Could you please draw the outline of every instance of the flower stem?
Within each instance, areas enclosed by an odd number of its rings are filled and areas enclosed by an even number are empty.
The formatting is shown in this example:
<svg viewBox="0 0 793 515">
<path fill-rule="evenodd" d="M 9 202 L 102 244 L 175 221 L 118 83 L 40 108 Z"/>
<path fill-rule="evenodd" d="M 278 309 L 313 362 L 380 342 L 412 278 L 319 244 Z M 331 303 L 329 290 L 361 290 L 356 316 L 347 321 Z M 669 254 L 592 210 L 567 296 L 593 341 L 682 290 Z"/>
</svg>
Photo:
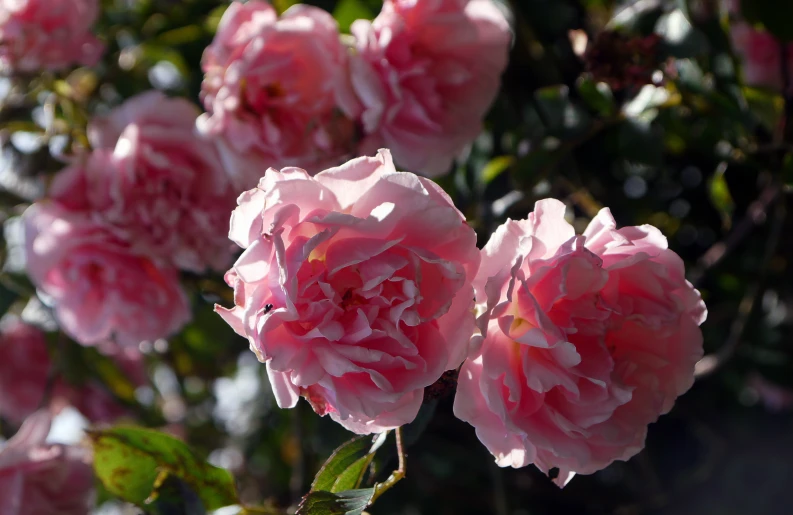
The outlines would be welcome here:
<svg viewBox="0 0 793 515">
<path fill-rule="evenodd" d="M 406 472 L 405 461 L 406 456 L 404 452 L 404 448 L 402 440 L 402 434 L 401 427 L 395 428 L 395 436 L 398 459 L 398 468 L 389 477 L 385 482 L 375 485 L 375 492 L 370 502 L 370 505 L 384 493 L 405 477 Z"/>
</svg>

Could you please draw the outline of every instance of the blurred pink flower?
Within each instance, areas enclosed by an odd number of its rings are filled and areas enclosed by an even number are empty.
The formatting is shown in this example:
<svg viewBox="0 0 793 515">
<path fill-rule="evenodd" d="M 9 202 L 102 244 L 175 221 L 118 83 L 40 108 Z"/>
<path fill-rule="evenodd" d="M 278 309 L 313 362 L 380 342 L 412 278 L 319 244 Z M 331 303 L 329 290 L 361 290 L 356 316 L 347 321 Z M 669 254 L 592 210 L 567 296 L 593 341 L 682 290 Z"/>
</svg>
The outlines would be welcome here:
<svg viewBox="0 0 793 515">
<path fill-rule="evenodd" d="M 15 318 L 6 318 L 0 328 L 0 415 L 17 425 L 39 408 L 43 399 L 51 366 L 51 362 L 46 343 L 45 336 L 40 330 Z"/>
<path fill-rule="evenodd" d="M 41 293 L 49 298 L 61 328 L 75 340 L 86 345 L 100 344 L 111 339 L 122 345 L 136 346 L 142 341 L 164 338 L 181 328 L 190 318 L 190 309 L 186 296 L 179 283 L 177 271 L 158 266 L 149 259 L 132 253 L 128 243 L 116 236 L 112 231 L 81 213 L 71 212 L 51 201 L 32 205 L 24 214 L 27 270 L 30 277 Z"/>
<path fill-rule="evenodd" d="M 224 164 L 240 190 L 254 187 L 266 168 L 290 165 L 301 166 L 313 172 L 337 164 L 351 153 L 355 126 L 350 118 L 359 109 L 348 82 L 348 50 L 341 43 L 336 22 L 329 13 L 311 6 L 295 5 L 278 17 L 276 11 L 265 1 L 253 0 L 246 3 L 233 2 L 223 16 L 214 40 L 204 53 L 202 66 L 205 76 L 202 87 L 202 98 L 207 111 L 200 121 L 201 130 L 218 145 Z"/>
<path fill-rule="evenodd" d="M 76 446 L 50 445 L 44 442 L 51 426 L 51 415 L 45 411 L 38 411 L 28 418 L 14 437 L 10 439 L 0 451 L 0 513 L 4 515 L 86 515 L 94 505 L 94 478 L 88 450 Z"/>
<path fill-rule="evenodd" d="M 0 415 L 17 425 L 42 406 L 48 387 L 51 387 L 49 408 L 56 413 L 65 406 L 72 405 L 91 421 L 98 422 L 112 421 L 129 413 L 107 391 L 92 381 L 79 386 L 68 383 L 53 366 L 52 360 L 48 351 L 44 333 L 14 317 L 7 316 L 0 324 Z M 136 348 L 134 352 L 116 351 L 113 358 L 136 387 L 146 383 L 145 368 L 141 357 Z"/>
<path fill-rule="evenodd" d="M 159 262 L 194 272 L 203 272 L 207 268 L 222 270 L 230 264 L 234 249 L 226 237 L 229 213 L 233 209 L 236 196 L 213 148 L 198 137 L 194 126 L 199 110 L 186 100 L 167 97 L 159 92 L 151 91 L 133 97 L 104 117 L 93 119 L 89 126 L 89 138 L 95 150 L 56 175 L 50 190 L 51 197 L 66 208 L 90 213 L 90 217 L 105 224 L 120 238 L 130 243 L 133 252 L 149 257 Z"/>
<path fill-rule="evenodd" d="M 744 80 L 749 86 L 764 87 L 781 90 L 783 86 L 781 63 L 781 50 L 779 40 L 767 32 L 753 28 L 750 24 L 742 21 L 736 21 L 731 24 L 730 35 L 734 49 L 741 61 Z M 793 44 L 788 43 L 788 60 L 787 68 L 790 79 L 789 84 L 793 85 Z"/>
<path fill-rule="evenodd" d="M 492 0 L 386 0 L 381 13 L 373 22 L 358 20 L 352 24 L 352 32 L 356 36 L 358 53 L 351 62 L 352 84 L 364 108 L 361 118 L 366 139 L 362 143 L 360 153 L 368 153 L 381 146 L 391 148 L 396 163 L 413 172 L 436 176 L 448 172 L 456 155 L 480 134 L 484 117 L 494 100 L 500 87 L 500 75 L 506 67 L 511 36 L 509 25 Z"/>
<path fill-rule="evenodd" d="M 478 436 L 502 466 L 522 467 L 532 463 L 546 473 L 552 468 L 559 468 L 558 483 L 563 484 L 575 473 L 590 474 L 605 467 L 614 460 L 626 460 L 643 448 L 648 424 L 671 409 L 677 397 L 693 384 L 694 364 L 703 356 L 700 326 L 707 314 L 698 292 L 685 280 L 683 261 L 667 247 L 666 238 L 651 225 L 618 229 L 608 209 L 603 209 L 580 237 L 564 219 L 565 205 L 552 198 L 538 202 L 528 220 L 508 221 L 498 228 L 482 251 L 482 264 L 474 283 L 482 333 L 472 340 L 474 351 L 461 369 L 454 407 L 455 414 L 475 427 Z"/>
<path fill-rule="evenodd" d="M 60 70 L 76 64 L 90 66 L 96 64 L 102 54 L 103 46 L 90 32 L 99 12 L 99 0 L 2 0 L 0 4 L 0 72 L 35 72 L 41 69 Z"/>
<path fill-rule="evenodd" d="M 410 173 L 396 172 L 389 151 L 383 150 L 375 157 L 362 157 L 313 176 L 298 168 L 269 169 L 256 188 L 241 195 L 231 221 L 230 238 L 246 250 L 225 277 L 228 284 L 234 287 L 235 305 L 231 310 L 218 306 L 216 310 L 250 345 L 266 368 L 280 407 L 293 407 L 303 394 L 319 415 L 327 414 L 350 430 L 362 434 L 382 431 L 413 421 L 421 404 L 424 388 L 435 382 L 445 370 L 454 369 L 463 361 L 474 325 L 472 280 L 480 263 L 475 234 L 440 186 Z"/>
</svg>

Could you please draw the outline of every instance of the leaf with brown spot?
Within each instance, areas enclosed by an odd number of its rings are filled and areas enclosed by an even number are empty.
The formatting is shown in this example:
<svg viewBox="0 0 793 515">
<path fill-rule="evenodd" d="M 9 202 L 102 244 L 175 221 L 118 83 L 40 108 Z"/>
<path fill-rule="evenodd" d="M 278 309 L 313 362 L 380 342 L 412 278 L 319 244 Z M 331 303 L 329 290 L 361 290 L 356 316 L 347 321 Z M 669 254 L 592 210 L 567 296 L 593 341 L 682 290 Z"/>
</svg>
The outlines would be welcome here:
<svg viewBox="0 0 793 515">
<path fill-rule="evenodd" d="M 90 431 L 89 435 L 93 443 L 95 457 L 94 470 L 109 492 L 126 501 L 142 506 L 156 498 L 158 487 L 167 475 L 177 476 L 196 493 L 207 510 L 214 510 L 239 503 L 233 477 L 228 471 L 212 466 L 199 457 L 183 442 L 169 435 L 152 430 L 132 427 L 116 427 L 111 429 Z"/>
</svg>

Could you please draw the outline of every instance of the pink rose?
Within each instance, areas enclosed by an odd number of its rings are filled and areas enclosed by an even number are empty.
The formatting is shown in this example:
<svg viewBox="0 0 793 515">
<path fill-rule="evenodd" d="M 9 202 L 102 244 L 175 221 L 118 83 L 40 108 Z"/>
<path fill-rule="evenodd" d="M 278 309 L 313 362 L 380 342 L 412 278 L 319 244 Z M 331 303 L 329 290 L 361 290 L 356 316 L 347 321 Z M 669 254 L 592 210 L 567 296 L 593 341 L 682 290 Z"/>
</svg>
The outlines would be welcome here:
<svg viewBox="0 0 793 515">
<path fill-rule="evenodd" d="M 558 482 L 563 485 L 574 473 L 591 474 L 615 460 L 627 460 L 643 448 L 648 424 L 671 409 L 676 398 L 693 384 L 694 365 L 703 355 L 700 326 L 707 314 L 698 292 L 685 280 L 683 261 L 669 248 L 663 235 L 651 225 L 618 229 L 608 209 L 603 209 L 580 237 L 564 219 L 565 205 L 550 199 L 538 202 L 527 220 L 507 222 L 498 228 L 482 251 L 482 265 L 475 280 L 476 300 L 482 315 L 478 321 L 483 334 L 472 339 L 475 350 L 461 369 L 454 409 L 456 416 L 474 425 L 478 436 L 501 466 L 521 467 L 533 463 L 546 474 L 552 468 L 559 468 Z"/>
<path fill-rule="evenodd" d="M 121 345 L 137 345 L 142 341 L 166 337 L 177 330 L 190 319 L 189 304 L 173 269 L 159 267 L 147 258 L 133 254 L 127 243 L 120 239 L 111 231 L 82 214 L 70 212 L 51 202 L 32 205 L 25 213 L 27 272 L 37 288 L 50 299 L 61 328 L 78 342 L 87 345 L 99 344 L 112 338 Z"/>
<path fill-rule="evenodd" d="M 362 153 L 383 145 L 392 149 L 397 164 L 432 177 L 448 172 L 456 155 L 479 135 L 484 117 L 498 92 L 501 74 L 506 67 L 511 36 L 507 21 L 491 0 L 386 0 L 382 11 L 374 21 L 356 20 L 351 29 L 357 40 L 358 55 L 351 62 L 352 83 L 364 109 L 361 119 L 367 139 L 362 143 Z"/>
<path fill-rule="evenodd" d="M 0 324 L 0 415 L 17 425 L 42 406 L 47 394 L 47 388 L 51 387 L 49 407 L 56 413 L 68 405 L 73 405 L 92 421 L 112 421 L 129 413 L 111 395 L 100 386 L 92 382 L 79 386 L 67 383 L 53 366 L 44 333 L 14 317 L 7 316 Z M 146 380 L 140 353 L 123 353 L 119 350 L 113 357 L 135 385 L 144 384 Z"/>
<path fill-rule="evenodd" d="M 51 424 L 51 416 L 45 411 L 39 411 L 29 417 L 14 437 L 10 439 L 0 451 L 0 512 L 4 515 L 86 515 L 94 505 L 94 479 L 88 450 L 74 446 L 52 445 L 45 443 Z"/>
<path fill-rule="evenodd" d="M 280 18 L 267 2 L 253 0 L 246 3 L 233 2 L 223 16 L 213 43 L 205 51 L 202 62 L 205 77 L 202 87 L 202 98 L 208 114 L 202 117 L 200 127 L 218 145 L 225 165 L 239 187 L 247 189 L 255 185 L 264 169 L 270 166 L 299 165 L 315 172 L 340 162 L 351 153 L 354 128 L 351 118 L 358 108 L 347 77 L 348 50 L 340 42 L 337 24 L 330 14 L 318 8 L 302 5 L 291 6 Z"/>
<path fill-rule="evenodd" d="M 231 262 L 233 247 L 224 236 L 228 221 L 228 213 L 233 208 L 235 195 L 212 146 L 200 140 L 195 131 L 198 110 L 185 99 L 169 98 L 159 92 L 151 91 L 131 98 L 107 116 L 93 120 L 89 126 L 89 138 L 95 150 L 57 175 L 50 190 L 51 197 L 70 210 L 91 211 L 91 217 L 107 225 L 122 239 L 131 242 L 133 251 L 179 268 L 201 273 L 207 268 L 222 270 Z"/>
<path fill-rule="evenodd" d="M 227 283 L 234 287 L 235 307 L 215 309 L 249 344 L 267 370 L 279 407 L 293 407 L 303 394 L 321 416 L 326 414 L 352 431 L 363 434 L 396 427 L 414 420 L 423 398 L 423 389 L 463 361 L 474 325 L 472 280 L 480 263 L 474 233 L 450 199 L 435 183 L 409 173 L 395 172 L 389 151 L 383 150 L 375 157 L 362 157 L 312 176 L 299 168 L 269 169 L 256 188 L 241 195 L 231 221 L 230 238 L 246 250 L 226 276 Z"/>
<path fill-rule="evenodd" d="M 2 0 L 0 4 L 0 70 L 7 72 L 34 72 L 41 69 L 60 70 L 75 64 L 86 66 L 93 66 L 99 60 L 104 46 L 89 32 L 97 17 L 99 8 L 98 0 Z"/>
<path fill-rule="evenodd" d="M 780 90 L 783 84 L 782 78 L 780 41 L 768 33 L 754 28 L 746 22 L 739 21 L 733 23 L 730 28 L 730 36 L 734 50 L 742 62 L 742 71 L 745 82 L 750 86 L 765 87 Z M 788 44 L 788 68 L 791 84 L 793 84 L 793 44 Z"/>
</svg>

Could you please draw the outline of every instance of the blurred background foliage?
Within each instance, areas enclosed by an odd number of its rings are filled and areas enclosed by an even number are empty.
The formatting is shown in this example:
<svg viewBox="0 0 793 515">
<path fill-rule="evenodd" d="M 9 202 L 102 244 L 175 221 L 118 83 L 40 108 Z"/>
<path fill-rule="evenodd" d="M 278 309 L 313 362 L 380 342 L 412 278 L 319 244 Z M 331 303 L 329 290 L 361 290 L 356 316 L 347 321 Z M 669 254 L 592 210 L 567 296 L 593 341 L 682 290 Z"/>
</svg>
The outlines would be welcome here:
<svg viewBox="0 0 793 515">
<path fill-rule="evenodd" d="M 533 468 L 499 470 L 470 427 L 451 416 L 451 395 L 441 396 L 425 431 L 408 450 L 408 478 L 377 501 L 373 514 L 494 514 L 498 515 L 593 514 L 789 514 L 793 454 L 793 344 L 791 340 L 793 288 L 788 262 L 793 253 L 789 192 L 793 179 L 793 122 L 788 123 L 793 104 L 778 93 L 743 86 L 729 36 L 729 21 L 716 0 L 499 0 L 511 13 L 515 38 L 501 93 L 487 119 L 486 128 L 451 174 L 438 180 L 477 230 L 482 244 L 506 217 L 524 218 L 538 199 L 555 196 L 570 205 L 580 230 L 602 205 L 610 207 L 620 225 L 653 224 L 668 236 L 670 246 L 686 260 L 691 281 L 701 290 L 710 312 L 703 327 L 707 357 L 699 365 L 697 382 L 670 413 L 650 428 L 646 450 L 627 463 L 617 463 L 592 476 L 578 476 L 562 491 Z M 84 145 L 87 116 L 103 112 L 140 91 L 155 88 L 199 102 L 201 54 L 210 41 L 227 3 L 216 0 L 105 0 L 97 31 L 109 48 L 96 69 L 78 69 L 65 76 L 11 77 L 2 81 L 0 107 L 0 201 L 5 225 L 0 310 L 16 310 L 51 332 L 60 372 L 74 383 L 97 379 L 147 426 L 165 428 L 185 439 L 210 462 L 234 472 L 241 500 L 295 506 L 325 458 L 350 435 L 326 418 L 318 418 L 304 402 L 291 411 L 277 409 L 262 367 L 240 339 L 212 311 L 213 302 L 231 303 L 221 277 L 187 278 L 198 299 L 194 320 L 179 336 L 144 347 L 153 385 L 135 389 L 106 357 L 57 335 L 46 310 L 31 297 L 33 288 L 24 276 L 17 217 L 28 203 L 44 194 L 48 180 L 75 147 Z M 332 12 L 344 31 L 357 18 L 373 18 L 381 7 L 377 0 L 308 1 Z M 793 32 L 793 21 L 761 0 L 746 15 L 784 37 Z M 137 512 L 113 502 L 101 508 L 101 513 Z M 273 0 L 279 11 L 290 7 L 292 0 Z M 5 438 L 14 432 L 3 423 Z"/>
</svg>

